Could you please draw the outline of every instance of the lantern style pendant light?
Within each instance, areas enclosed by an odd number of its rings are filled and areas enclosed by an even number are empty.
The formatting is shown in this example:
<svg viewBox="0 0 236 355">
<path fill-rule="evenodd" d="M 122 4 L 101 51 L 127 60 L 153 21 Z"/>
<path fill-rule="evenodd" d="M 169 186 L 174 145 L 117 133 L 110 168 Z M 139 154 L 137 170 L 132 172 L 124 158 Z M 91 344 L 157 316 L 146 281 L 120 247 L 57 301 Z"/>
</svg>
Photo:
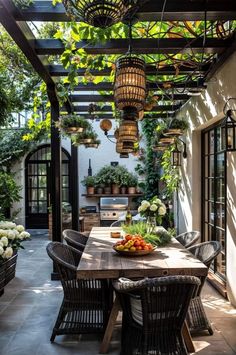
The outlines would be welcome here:
<svg viewBox="0 0 236 355">
<path fill-rule="evenodd" d="M 126 55 L 119 58 L 116 63 L 116 69 L 114 87 L 114 99 L 116 107 L 120 110 L 128 108 L 134 108 L 138 111 L 142 111 L 144 107 L 147 92 L 146 87 L 146 76 L 145 72 L 146 66 L 145 61 L 141 58 L 131 53 L 132 29 L 131 22 L 129 28 L 129 47 L 128 52 Z"/>
<path fill-rule="evenodd" d="M 68 16 L 74 21 L 79 19 L 95 27 L 106 28 L 116 23 L 121 21 L 126 14 L 131 10 L 134 5 L 134 0 L 63 0 L 63 3 L 66 10 Z"/>
<path fill-rule="evenodd" d="M 236 121 L 233 119 L 232 114 L 232 110 L 228 110 L 226 113 L 226 116 L 222 121 L 220 125 L 221 129 L 221 149 L 225 151 L 236 151 Z"/>
<path fill-rule="evenodd" d="M 104 132 L 106 136 L 108 135 L 108 131 L 112 128 L 112 122 L 108 119 L 103 119 L 100 123 L 100 127 Z"/>
</svg>

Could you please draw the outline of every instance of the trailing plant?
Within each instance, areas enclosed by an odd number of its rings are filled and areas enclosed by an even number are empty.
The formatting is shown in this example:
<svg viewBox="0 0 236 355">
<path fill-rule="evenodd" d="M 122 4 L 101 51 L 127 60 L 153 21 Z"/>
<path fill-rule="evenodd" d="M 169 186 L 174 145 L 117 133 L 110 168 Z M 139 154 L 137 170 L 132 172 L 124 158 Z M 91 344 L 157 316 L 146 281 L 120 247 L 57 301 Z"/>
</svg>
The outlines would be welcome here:
<svg viewBox="0 0 236 355">
<path fill-rule="evenodd" d="M 84 129 L 87 129 L 91 127 L 91 126 L 88 121 L 87 121 L 82 117 L 78 116 L 80 115 L 70 114 L 72 115 L 64 115 L 60 117 L 59 121 L 55 123 L 56 126 L 61 129 L 65 129 L 71 127 L 80 127 Z"/>
<path fill-rule="evenodd" d="M 189 127 L 189 123 L 183 118 L 173 118 L 170 123 L 169 125 L 169 129 L 179 129 L 183 131 L 183 132 L 187 130 Z"/>
<path fill-rule="evenodd" d="M 175 193 L 179 187 L 180 181 L 181 180 L 179 172 L 179 168 L 175 166 L 172 166 L 171 161 L 171 154 L 174 149 L 175 149 L 174 145 L 167 147 L 167 148 L 164 152 L 161 159 L 161 165 L 163 169 L 163 173 L 161 177 L 161 180 L 165 182 L 165 189 L 163 193 L 164 194 L 166 199 L 172 199 L 174 191 Z"/>
</svg>

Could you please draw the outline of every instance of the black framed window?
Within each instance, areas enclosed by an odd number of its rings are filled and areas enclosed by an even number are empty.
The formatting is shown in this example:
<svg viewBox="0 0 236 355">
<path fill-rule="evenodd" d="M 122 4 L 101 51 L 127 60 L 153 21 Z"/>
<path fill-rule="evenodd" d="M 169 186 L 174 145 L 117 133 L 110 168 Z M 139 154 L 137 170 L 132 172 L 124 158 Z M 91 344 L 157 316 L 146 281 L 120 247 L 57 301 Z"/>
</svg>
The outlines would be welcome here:
<svg viewBox="0 0 236 355">
<path fill-rule="evenodd" d="M 202 132 L 202 210 L 202 229 L 203 241 L 207 241 L 216 240 L 220 242 L 222 246 L 222 250 L 212 266 L 212 271 L 218 276 L 224 280 L 225 279 L 226 265 L 226 152 L 221 150 L 221 128 L 216 126 L 207 129 Z"/>
</svg>

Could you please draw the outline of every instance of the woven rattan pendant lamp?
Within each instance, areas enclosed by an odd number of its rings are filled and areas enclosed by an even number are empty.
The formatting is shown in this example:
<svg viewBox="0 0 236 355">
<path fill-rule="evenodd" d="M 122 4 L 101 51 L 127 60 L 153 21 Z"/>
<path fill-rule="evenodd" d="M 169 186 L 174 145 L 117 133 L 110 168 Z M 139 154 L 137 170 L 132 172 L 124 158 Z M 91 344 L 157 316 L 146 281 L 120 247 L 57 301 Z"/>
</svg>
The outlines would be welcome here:
<svg viewBox="0 0 236 355">
<path fill-rule="evenodd" d="M 145 72 L 146 66 L 145 61 L 140 57 L 132 54 L 131 44 L 132 38 L 132 27 L 130 22 L 129 29 L 129 47 L 128 51 L 126 55 L 119 58 L 116 63 L 116 69 L 114 87 L 114 99 L 116 107 L 120 110 L 134 108 L 138 111 L 142 111 L 144 107 L 147 92 L 146 87 L 146 76 Z"/>
<path fill-rule="evenodd" d="M 66 10 L 67 14 L 73 21 L 80 20 L 89 24 L 95 27 L 104 28 L 110 27 L 112 25 L 123 20 L 126 16 L 130 16 L 134 14 L 138 9 L 139 5 L 142 1 L 134 0 L 63 0 L 63 3 Z"/>
</svg>

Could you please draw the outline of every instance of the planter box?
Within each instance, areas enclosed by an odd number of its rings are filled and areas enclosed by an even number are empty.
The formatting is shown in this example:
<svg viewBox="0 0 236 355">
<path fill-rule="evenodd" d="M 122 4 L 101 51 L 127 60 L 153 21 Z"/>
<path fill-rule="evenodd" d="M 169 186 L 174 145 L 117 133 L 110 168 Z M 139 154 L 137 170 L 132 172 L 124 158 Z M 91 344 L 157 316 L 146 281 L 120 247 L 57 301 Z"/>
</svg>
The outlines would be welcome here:
<svg viewBox="0 0 236 355">
<path fill-rule="evenodd" d="M 11 257 L 11 258 L 0 264 L 0 296 L 3 295 L 4 291 L 4 287 L 15 277 L 16 266 L 17 258 L 17 252 L 16 254 Z"/>
</svg>

